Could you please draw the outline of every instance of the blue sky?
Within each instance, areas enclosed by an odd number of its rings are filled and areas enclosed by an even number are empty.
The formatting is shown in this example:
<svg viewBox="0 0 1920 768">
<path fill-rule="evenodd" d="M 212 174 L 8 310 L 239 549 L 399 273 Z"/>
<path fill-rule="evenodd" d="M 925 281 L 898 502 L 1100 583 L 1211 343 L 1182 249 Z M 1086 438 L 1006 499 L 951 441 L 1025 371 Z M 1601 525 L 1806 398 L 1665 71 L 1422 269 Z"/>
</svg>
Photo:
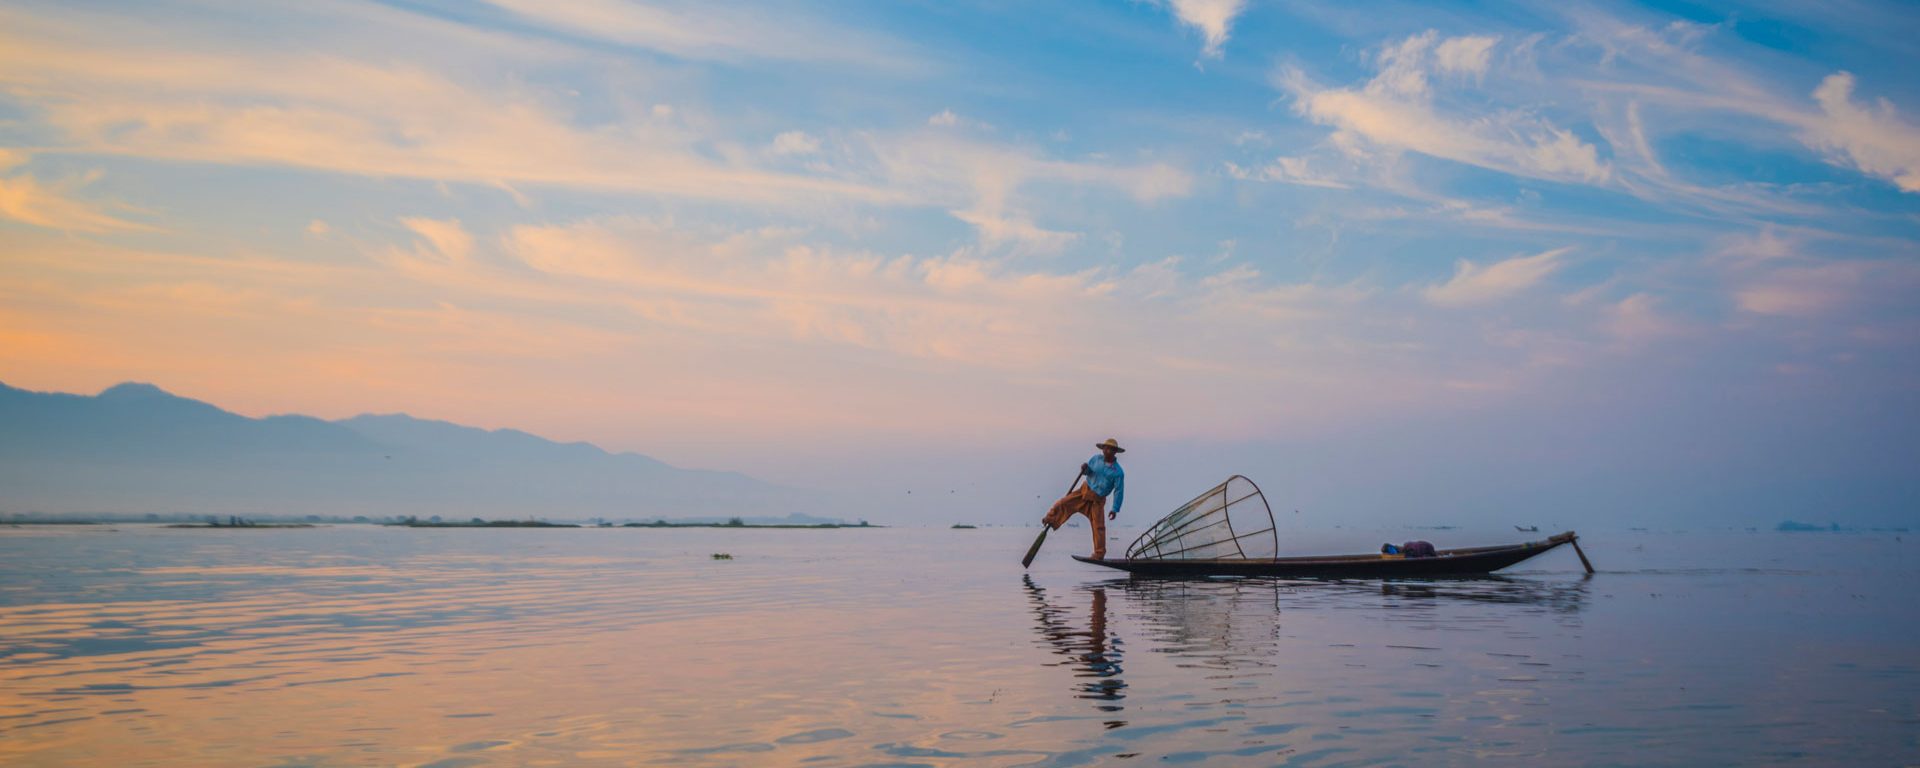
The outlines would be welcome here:
<svg viewBox="0 0 1920 768">
<path fill-rule="evenodd" d="M 1746 524 L 1792 516 L 1872 522 L 1915 518 L 1920 331 L 1920 12 L 1896 3 L 1712 5 L 1171 2 L 977 3 L 330 2 L 284 7 L 245 3 L 7 3 L 0 24 L 0 379 L 21 387 L 85 391 L 136 378 L 252 414 L 398 412 L 539 433 L 872 497 L 943 486 L 951 500 L 882 511 L 903 518 L 1021 520 L 1099 438 L 1129 442 L 1137 506 L 1157 513 L 1237 470 L 1324 520 L 1502 519 L 1550 507 L 1572 520 Z"/>
</svg>

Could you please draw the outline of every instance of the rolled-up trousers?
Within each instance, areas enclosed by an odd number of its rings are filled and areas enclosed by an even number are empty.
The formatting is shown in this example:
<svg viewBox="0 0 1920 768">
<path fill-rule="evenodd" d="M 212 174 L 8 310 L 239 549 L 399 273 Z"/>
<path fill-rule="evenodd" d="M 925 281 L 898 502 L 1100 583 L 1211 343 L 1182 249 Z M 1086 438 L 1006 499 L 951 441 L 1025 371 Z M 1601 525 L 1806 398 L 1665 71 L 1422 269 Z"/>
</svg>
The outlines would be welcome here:
<svg viewBox="0 0 1920 768">
<path fill-rule="evenodd" d="M 1098 559 L 1104 558 L 1106 547 L 1105 524 L 1105 497 L 1099 495 L 1083 484 L 1058 500 L 1043 519 L 1043 523 L 1055 531 L 1076 514 L 1085 515 L 1089 520 L 1093 538 L 1093 558 Z"/>
</svg>

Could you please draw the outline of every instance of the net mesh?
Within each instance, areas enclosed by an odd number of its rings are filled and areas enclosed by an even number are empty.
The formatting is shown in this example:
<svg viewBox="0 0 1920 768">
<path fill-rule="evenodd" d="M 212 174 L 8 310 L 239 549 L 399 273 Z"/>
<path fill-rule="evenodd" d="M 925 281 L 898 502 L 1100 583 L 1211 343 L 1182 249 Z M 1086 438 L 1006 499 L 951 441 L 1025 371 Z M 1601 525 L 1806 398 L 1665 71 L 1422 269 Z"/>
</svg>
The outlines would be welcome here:
<svg viewBox="0 0 1920 768">
<path fill-rule="evenodd" d="M 1156 523 L 1128 547 L 1128 559 L 1246 559 L 1271 558 L 1277 556 L 1277 537 L 1271 511 L 1261 491 L 1250 479 L 1236 475 L 1182 506 Z"/>
</svg>

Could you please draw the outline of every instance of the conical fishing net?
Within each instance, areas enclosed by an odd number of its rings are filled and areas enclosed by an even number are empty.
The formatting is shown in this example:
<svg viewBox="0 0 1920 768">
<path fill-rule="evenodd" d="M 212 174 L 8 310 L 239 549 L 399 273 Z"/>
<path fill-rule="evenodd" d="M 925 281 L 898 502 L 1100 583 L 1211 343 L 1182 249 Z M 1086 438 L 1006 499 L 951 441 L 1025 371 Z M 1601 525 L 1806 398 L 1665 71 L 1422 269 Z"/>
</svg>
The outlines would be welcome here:
<svg viewBox="0 0 1920 768">
<path fill-rule="evenodd" d="M 1271 511 L 1260 489 L 1250 479 L 1235 475 L 1161 519 L 1128 547 L 1128 559 L 1247 559 L 1272 558 L 1277 555 L 1277 537 Z"/>
</svg>

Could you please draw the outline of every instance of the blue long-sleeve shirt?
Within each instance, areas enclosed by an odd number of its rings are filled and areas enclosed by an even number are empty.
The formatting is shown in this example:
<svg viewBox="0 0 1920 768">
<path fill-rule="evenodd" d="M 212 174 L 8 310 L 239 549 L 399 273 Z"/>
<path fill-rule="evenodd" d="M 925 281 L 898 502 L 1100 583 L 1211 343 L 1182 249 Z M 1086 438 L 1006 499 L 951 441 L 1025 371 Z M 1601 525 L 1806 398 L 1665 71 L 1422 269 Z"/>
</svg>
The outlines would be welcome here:
<svg viewBox="0 0 1920 768">
<path fill-rule="evenodd" d="M 1117 514 L 1122 507 L 1124 496 L 1124 471 L 1118 463 L 1107 463 L 1102 455 L 1096 455 L 1085 463 L 1091 472 L 1086 481 L 1089 488 L 1097 494 L 1112 499 L 1111 510 Z"/>
</svg>

